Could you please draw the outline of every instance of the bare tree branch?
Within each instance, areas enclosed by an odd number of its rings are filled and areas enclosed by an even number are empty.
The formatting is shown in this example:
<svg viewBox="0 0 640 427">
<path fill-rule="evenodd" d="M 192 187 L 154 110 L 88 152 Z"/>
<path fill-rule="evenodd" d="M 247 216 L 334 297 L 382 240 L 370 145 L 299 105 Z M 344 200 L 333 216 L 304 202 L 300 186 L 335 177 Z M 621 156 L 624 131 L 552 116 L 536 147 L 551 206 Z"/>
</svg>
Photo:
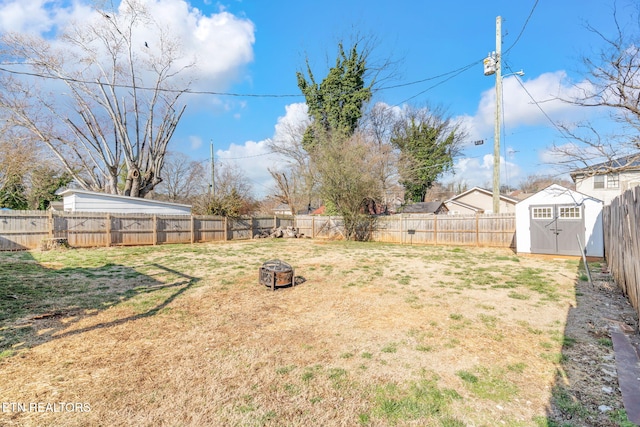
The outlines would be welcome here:
<svg viewBox="0 0 640 427">
<path fill-rule="evenodd" d="M 137 0 L 124 0 L 118 11 L 100 11 L 104 19 L 70 26 L 55 45 L 35 36 L 8 34 L 2 35 L 3 55 L 22 62 L 32 73 L 58 80 L 47 90 L 37 86 L 37 81 L 18 80 L 2 75 L 3 90 L 0 94 L 0 106 L 10 112 L 12 125 L 21 127 L 48 146 L 79 185 L 86 189 L 143 197 L 162 181 L 162 169 L 167 148 L 186 106 L 178 103 L 191 82 L 178 80 L 182 72 L 194 65 L 179 66 L 177 60 L 182 59 L 180 46 L 165 29 L 152 20 L 144 2 Z M 134 36 L 138 27 L 153 29 L 157 35 L 153 49 L 139 48 L 144 44 Z M 167 89 L 175 90 L 174 81 L 185 85 L 181 91 L 170 93 Z M 127 171 L 124 186 L 119 181 L 122 167 Z M 150 91 L 144 81 L 153 81 Z"/>
</svg>

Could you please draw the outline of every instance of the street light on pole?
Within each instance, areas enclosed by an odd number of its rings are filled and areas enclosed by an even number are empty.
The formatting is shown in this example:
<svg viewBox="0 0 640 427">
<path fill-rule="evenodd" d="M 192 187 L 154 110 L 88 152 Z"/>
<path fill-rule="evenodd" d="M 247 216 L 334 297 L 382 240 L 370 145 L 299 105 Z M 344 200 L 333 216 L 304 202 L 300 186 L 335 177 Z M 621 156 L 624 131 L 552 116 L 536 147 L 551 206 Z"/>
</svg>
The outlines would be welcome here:
<svg viewBox="0 0 640 427">
<path fill-rule="evenodd" d="M 493 177 L 493 213 L 499 213 L 500 209 L 500 155 L 501 123 L 502 105 L 501 107 L 502 97 L 502 81 L 503 77 L 501 73 L 502 64 L 501 43 L 501 16 L 496 17 L 496 51 L 490 53 L 484 61 L 484 74 L 487 76 L 495 74 L 496 100 L 494 130 L 494 154 Z M 521 70 L 515 73 L 507 74 L 510 75 L 515 74 L 521 76 L 525 73 Z"/>
</svg>

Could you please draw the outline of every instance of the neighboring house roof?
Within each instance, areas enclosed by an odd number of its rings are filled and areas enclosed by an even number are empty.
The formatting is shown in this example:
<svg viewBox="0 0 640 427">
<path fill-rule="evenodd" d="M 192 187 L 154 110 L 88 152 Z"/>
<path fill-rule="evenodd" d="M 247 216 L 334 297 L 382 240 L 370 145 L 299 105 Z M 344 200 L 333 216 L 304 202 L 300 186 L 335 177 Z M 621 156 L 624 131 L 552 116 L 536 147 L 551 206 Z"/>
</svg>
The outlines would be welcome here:
<svg viewBox="0 0 640 427">
<path fill-rule="evenodd" d="M 430 213 L 447 212 L 448 208 L 444 204 L 443 202 L 439 202 L 422 202 L 410 204 L 403 207 L 401 211 L 403 213 Z"/>
<path fill-rule="evenodd" d="M 326 208 L 327 207 L 323 205 L 318 208 L 312 211 L 311 214 L 312 215 L 323 215 L 325 212 Z"/>
<path fill-rule="evenodd" d="M 579 178 L 582 178 L 586 175 L 601 175 L 611 173 L 617 173 L 623 171 L 640 171 L 640 154 L 634 154 L 610 160 L 583 168 L 576 169 L 570 172 L 570 176 L 574 182 Z"/>
<path fill-rule="evenodd" d="M 278 204 L 273 210 L 273 211 L 277 211 L 290 212 L 291 210 L 288 204 L 282 203 Z"/>
<path fill-rule="evenodd" d="M 311 206 L 306 206 L 308 207 L 298 210 L 298 214 L 301 215 L 305 215 L 310 214 L 318 208 Z"/>
<path fill-rule="evenodd" d="M 64 205 L 63 201 L 52 201 L 54 202 L 50 202 L 49 207 L 50 210 L 61 211 L 65 210 L 64 209 Z"/>
<path fill-rule="evenodd" d="M 509 194 L 509 197 L 516 199 L 520 201 L 524 200 L 537 193 L 530 193 L 524 192 L 520 190 L 515 190 Z"/>
<path fill-rule="evenodd" d="M 445 203 L 453 202 L 460 198 L 461 198 L 470 193 L 475 192 L 479 192 L 487 195 L 493 197 L 493 192 L 489 190 L 479 187 L 474 187 L 470 189 L 451 198 L 445 201 Z M 512 197 L 507 196 L 502 194 L 499 194 L 500 199 L 506 202 L 514 204 L 518 202 L 518 200 Z"/>
<path fill-rule="evenodd" d="M 281 212 L 285 214 L 291 214 L 291 209 L 289 205 L 285 203 L 281 203 L 272 210 L 277 213 Z M 311 214 L 317 208 L 308 206 L 307 207 L 300 209 L 297 210 L 297 214 L 300 215 L 304 215 Z"/>
<path fill-rule="evenodd" d="M 459 206 L 466 209 L 471 210 L 477 213 L 484 213 L 484 209 L 480 208 L 461 202 L 457 200 L 450 199 L 445 203 L 448 203 Z"/>
</svg>

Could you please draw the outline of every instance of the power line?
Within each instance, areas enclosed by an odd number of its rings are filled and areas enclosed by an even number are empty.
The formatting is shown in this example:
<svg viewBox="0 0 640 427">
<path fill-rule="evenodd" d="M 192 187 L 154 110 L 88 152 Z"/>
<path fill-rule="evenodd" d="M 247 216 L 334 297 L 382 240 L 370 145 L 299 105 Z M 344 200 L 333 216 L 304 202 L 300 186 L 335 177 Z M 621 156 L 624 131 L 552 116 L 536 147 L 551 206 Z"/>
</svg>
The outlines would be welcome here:
<svg viewBox="0 0 640 427">
<path fill-rule="evenodd" d="M 273 154 L 279 154 L 278 152 L 274 151 L 269 151 L 269 152 L 258 154 L 245 156 L 239 157 L 222 157 L 218 156 L 219 161 L 220 160 L 237 160 L 242 159 L 259 157 L 268 155 Z"/>
<path fill-rule="evenodd" d="M 482 62 L 483 59 L 472 62 L 472 63 L 451 71 L 434 76 L 406 83 L 387 86 L 375 90 L 379 91 L 398 88 L 400 87 L 404 87 L 421 83 L 428 81 L 437 79 L 455 73 L 459 71 L 465 71 L 470 67 L 477 64 Z"/>
<path fill-rule="evenodd" d="M 305 95 L 299 94 L 269 94 L 249 93 L 223 92 L 202 90 L 180 89 L 149 87 L 86 80 L 72 77 L 56 76 L 33 72 L 12 70 L 0 66 L 0 72 L 4 72 L 17 75 L 22 75 L 46 79 L 65 81 L 70 83 L 91 84 L 116 88 L 127 89 L 147 90 L 171 93 L 182 93 L 187 94 L 238 97 L 263 98 L 300 98 Z M 418 84 L 448 76 L 450 77 L 423 90 L 397 104 L 397 106 L 415 98 L 436 87 L 441 85 L 473 67 L 478 63 L 482 63 L 483 59 L 479 59 L 459 68 L 437 75 L 409 82 L 386 86 L 373 90 L 376 92 L 410 86 Z M 509 52 L 518 42 L 523 34 L 538 4 L 539 0 L 535 0 L 531 10 L 521 30 L 513 44 L 505 50 L 505 54 Z M 33 65 L 27 63 L 7 62 L 2 62 L 1 65 Z"/>
<path fill-rule="evenodd" d="M 478 60 L 464 67 L 457 69 L 455 73 L 449 77 L 427 88 L 404 100 L 394 105 L 394 106 L 398 106 L 407 102 L 419 96 L 436 87 L 441 85 L 450 80 L 454 78 L 473 67 L 475 65 L 482 62 L 484 60 Z M 444 75 L 452 74 L 448 73 Z"/>
<path fill-rule="evenodd" d="M 534 98 L 524 85 L 516 74 L 516 80 L 522 88 L 532 101 L 542 113 L 551 124 L 556 128 L 563 138 L 570 140 L 569 136 L 566 136 L 563 129 L 554 122 L 541 106 L 539 102 Z M 509 66 L 505 62 L 505 66 L 509 71 L 513 72 Z"/>
<path fill-rule="evenodd" d="M 511 46 L 505 50 L 504 54 L 506 55 L 518 42 L 523 34 L 535 10 L 538 4 L 539 0 L 535 0 L 534 5 L 533 5 L 531 10 L 520 32 Z"/>
<path fill-rule="evenodd" d="M 171 93 L 179 93 L 203 95 L 214 95 L 221 96 L 244 97 L 271 98 L 303 97 L 303 94 L 248 94 L 228 92 L 204 91 L 185 89 L 179 89 L 161 88 L 138 86 L 114 83 L 109 83 L 98 81 L 91 81 L 70 77 L 49 75 L 24 71 L 10 70 L 0 66 L 0 71 L 18 75 L 22 75 L 46 79 L 63 81 L 72 83 L 89 84 L 125 89 L 147 90 Z"/>
<path fill-rule="evenodd" d="M 501 108 L 502 120 L 501 120 L 503 139 L 502 137 L 502 142 L 506 142 L 505 128 L 505 124 L 504 101 L 504 95 L 502 91 L 501 94 L 503 98 L 501 104 Z M 505 162 L 505 177 L 506 185 L 510 187 L 509 178 L 508 167 L 507 156 L 506 143 L 502 144 Z"/>
<path fill-rule="evenodd" d="M 45 79 L 63 81 L 71 83 L 75 83 L 91 85 L 106 86 L 114 88 L 156 91 L 170 93 L 175 93 L 237 97 L 268 98 L 300 98 L 304 96 L 303 94 L 270 94 L 248 93 L 224 92 L 200 90 L 163 88 L 138 86 L 127 84 L 111 83 L 99 81 L 93 81 L 77 78 L 65 76 L 56 76 L 33 72 L 25 71 L 12 70 L 5 67 L 0 67 L 0 72 L 5 72 L 10 74 L 27 76 Z M 373 89 L 377 92 L 404 87 L 410 86 L 433 80 L 453 74 L 454 75 L 420 92 L 404 101 L 405 102 L 418 96 L 442 84 L 472 67 L 477 64 L 482 62 L 482 60 L 477 60 L 467 65 L 435 76 L 427 77 L 419 80 Z M 29 65 L 31 64 L 3 62 L 1 65 Z"/>
</svg>

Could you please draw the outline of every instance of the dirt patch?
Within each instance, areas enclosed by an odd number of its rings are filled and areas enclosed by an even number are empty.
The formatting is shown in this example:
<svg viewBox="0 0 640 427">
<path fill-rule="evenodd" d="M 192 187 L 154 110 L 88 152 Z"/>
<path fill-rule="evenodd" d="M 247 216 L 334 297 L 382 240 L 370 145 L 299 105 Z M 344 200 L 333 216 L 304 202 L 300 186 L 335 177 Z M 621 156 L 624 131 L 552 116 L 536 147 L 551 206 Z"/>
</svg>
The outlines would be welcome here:
<svg viewBox="0 0 640 427">
<path fill-rule="evenodd" d="M 579 280 L 576 286 L 577 306 L 569 311 L 565 331 L 567 339 L 563 349 L 564 360 L 558 372 L 549 419 L 560 425 L 617 426 L 634 426 L 627 421 L 618 381 L 618 375 L 625 375 L 617 372 L 614 351 L 610 335 L 611 328 L 617 328 L 627 333 L 635 348 L 640 348 L 640 337 L 638 333 L 638 319 L 635 311 L 609 274 L 605 265 L 596 262 L 591 264 L 592 284 L 585 280 Z"/>
<path fill-rule="evenodd" d="M 109 425 L 375 426 L 398 425 L 453 426 L 534 425 L 622 425 L 611 416 L 622 417 L 619 389 L 605 371 L 613 350 L 605 343 L 607 319 L 618 319 L 623 303 L 607 280 L 592 286 L 578 280 L 580 274 L 577 260 L 518 257 L 508 250 L 285 240 L 262 240 L 249 242 L 29 253 L 36 263 L 25 263 L 21 273 L 47 283 L 54 277 L 58 286 L 78 296 L 75 301 L 64 293 L 47 292 L 47 305 L 17 294 L 25 310 L 2 322 L 3 334 L 29 321 L 33 329 L 0 360 L 0 401 L 8 403 L 73 403 L 88 411 L 22 411 L 14 407 L 0 414 L 2 424 L 15 425 Z M 298 286 L 274 291 L 258 283 L 258 270 L 263 261 L 277 258 L 291 264 L 305 281 Z M 0 267 L 15 261 L 16 255 L 0 255 Z M 0 278 L 10 285 L 17 272 Z M 602 413 L 597 408 L 604 403 L 613 409 Z M 79 298 L 91 292 L 87 302 Z"/>
</svg>

